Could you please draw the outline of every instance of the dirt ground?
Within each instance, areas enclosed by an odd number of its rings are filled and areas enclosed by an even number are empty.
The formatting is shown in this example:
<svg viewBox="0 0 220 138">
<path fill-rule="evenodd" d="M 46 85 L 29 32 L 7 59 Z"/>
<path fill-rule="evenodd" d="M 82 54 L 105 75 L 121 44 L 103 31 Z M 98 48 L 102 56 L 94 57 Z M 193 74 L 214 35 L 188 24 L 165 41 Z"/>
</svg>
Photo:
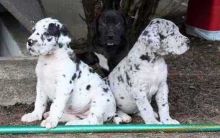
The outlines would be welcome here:
<svg viewBox="0 0 220 138">
<path fill-rule="evenodd" d="M 168 79 L 170 94 L 169 92 L 170 109 L 172 117 L 178 120 L 182 123 L 220 123 L 220 58 L 220 42 L 213 42 L 202 40 L 197 38 L 191 37 L 191 47 L 189 51 L 185 54 L 181 56 L 171 56 L 166 58 L 168 65 L 169 71 L 169 75 Z M 29 112 L 33 110 L 33 105 L 24 105 L 18 104 L 13 106 L 7 107 L 0 107 L 0 125 L 18 125 L 25 124 L 20 121 L 22 115 Z M 134 123 L 144 122 L 138 117 L 134 117 L 133 122 Z M 213 136 L 220 137 L 220 134 L 214 132 Z M 34 122 L 33 124 L 39 124 L 39 122 Z M 136 137 L 136 135 L 133 136 Z"/>
</svg>

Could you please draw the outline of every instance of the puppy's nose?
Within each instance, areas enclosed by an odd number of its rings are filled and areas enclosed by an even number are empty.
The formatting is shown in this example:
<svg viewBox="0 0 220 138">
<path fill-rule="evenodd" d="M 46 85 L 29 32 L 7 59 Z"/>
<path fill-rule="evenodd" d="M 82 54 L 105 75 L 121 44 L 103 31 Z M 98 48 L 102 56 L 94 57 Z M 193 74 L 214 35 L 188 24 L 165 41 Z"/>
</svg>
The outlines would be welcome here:
<svg viewBox="0 0 220 138">
<path fill-rule="evenodd" d="M 30 39 L 29 38 L 27 42 L 28 46 L 34 46 L 32 45 L 36 42 L 34 40 Z"/>
<path fill-rule="evenodd" d="M 109 34 L 108 39 L 112 40 L 114 38 L 112 37 L 114 36 L 110 35 Z"/>
</svg>

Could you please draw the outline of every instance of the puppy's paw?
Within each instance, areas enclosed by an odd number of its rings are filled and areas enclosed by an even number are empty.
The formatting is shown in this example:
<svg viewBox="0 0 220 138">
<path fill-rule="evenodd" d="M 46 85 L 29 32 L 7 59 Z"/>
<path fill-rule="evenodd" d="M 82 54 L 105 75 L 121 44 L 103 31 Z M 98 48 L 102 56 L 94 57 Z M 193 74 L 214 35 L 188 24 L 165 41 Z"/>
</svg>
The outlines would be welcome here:
<svg viewBox="0 0 220 138">
<path fill-rule="evenodd" d="M 150 119 L 146 121 L 145 120 L 145 124 L 163 124 L 155 119 Z"/>
<path fill-rule="evenodd" d="M 45 112 L 43 115 L 44 120 L 45 119 L 49 117 L 49 112 Z"/>
<path fill-rule="evenodd" d="M 80 120 L 73 120 L 68 122 L 64 125 L 81 125 L 85 124 L 85 122 L 83 122 Z M 87 123 L 88 125 L 89 123 L 90 122 Z"/>
<path fill-rule="evenodd" d="M 30 113 L 23 115 L 21 119 L 22 122 L 31 122 L 39 120 L 43 119 L 42 118 L 42 116 L 35 113 Z"/>
<path fill-rule="evenodd" d="M 124 123 L 130 123 L 132 120 L 133 119 L 129 116 L 127 115 L 125 116 L 121 117 L 123 116 L 118 116 L 114 117 L 113 122 L 117 124 Z"/>
<path fill-rule="evenodd" d="M 48 118 L 44 120 L 41 122 L 41 126 L 46 128 L 49 129 L 56 127 L 58 125 L 58 121 L 59 120 L 55 119 L 48 117 Z"/>
<path fill-rule="evenodd" d="M 162 121 L 160 121 L 164 124 L 181 124 L 176 120 L 171 118 L 167 118 L 169 119 L 166 119 Z"/>
</svg>

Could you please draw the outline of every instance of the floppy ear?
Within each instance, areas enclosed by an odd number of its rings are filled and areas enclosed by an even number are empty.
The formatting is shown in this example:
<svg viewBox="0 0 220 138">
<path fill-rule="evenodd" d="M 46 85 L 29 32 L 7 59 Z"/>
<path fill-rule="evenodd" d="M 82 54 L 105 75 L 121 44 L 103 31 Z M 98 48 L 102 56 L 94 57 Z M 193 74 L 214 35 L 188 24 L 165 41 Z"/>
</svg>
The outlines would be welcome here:
<svg viewBox="0 0 220 138">
<path fill-rule="evenodd" d="M 65 26 L 63 24 L 62 27 L 59 29 L 60 35 L 58 39 L 58 44 L 63 45 L 69 45 L 69 44 L 71 41 L 71 37 L 69 32 Z"/>
<path fill-rule="evenodd" d="M 48 26 L 48 30 L 47 30 L 49 34 L 49 35 L 58 37 L 60 34 L 60 26 L 54 23 L 50 23 Z"/>
<path fill-rule="evenodd" d="M 143 43 L 144 43 L 145 46 L 150 48 L 152 52 L 155 52 L 160 49 L 160 38 L 158 25 L 151 22 L 145 29 L 141 34 L 138 40 Z"/>
</svg>

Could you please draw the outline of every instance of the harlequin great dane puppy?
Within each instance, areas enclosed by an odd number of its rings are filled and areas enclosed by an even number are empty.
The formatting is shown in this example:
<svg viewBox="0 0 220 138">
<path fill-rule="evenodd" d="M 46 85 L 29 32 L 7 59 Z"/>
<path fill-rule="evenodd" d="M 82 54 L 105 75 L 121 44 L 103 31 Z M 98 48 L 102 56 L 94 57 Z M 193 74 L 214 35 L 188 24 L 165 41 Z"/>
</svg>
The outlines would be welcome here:
<svg viewBox="0 0 220 138">
<path fill-rule="evenodd" d="M 53 101 L 46 119 L 42 121 L 41 126 L 48 128 L 56 127 L 59 121 L 67 122 L 67 125 L 100 124 L 110 119 L 115 115 L 116 107 L 114 98 L 108 85 L 87 65 L 79 60 L 75 57 L 72 61 L 69 56 L 73 51 L 68 47 L 71 40 L 65 27 L 57 20 L 49 18 L 45 18 L 36 23 L 32 34 L 29 38 L 27 44 L 27 48 L 31 55 L 35 56 L 39 56 L 38 62 L 36 67 L 37 83 L 37 93 L 34 111 L 23 116 L 21 120 L 25 122 L 31 122 L 37 120 L 41 120 L 46 108 L 48 99 Z"/>
<path fill-rule="evenodd" d="M 150 23 L 141 34 L 138 39 L 134 46 L 130 51 L 126 57 L 116 66 L 109 76 L 110 86 L 116 99 L 116 103 L 118 108 L 117 114 L 114 120 L 116 123 L 125 122 L 130 122 L 131 118 L 127 114 L 139 113 L 142 118 L 146 124 L 155 123 L 174 124 L 178 124 L 179 122 L 171 118 L 169 112 L 168 97 L 167 74 L 167 66 L 164 59 L 164 56 L 171 54 L 179 55 L 185 53 L 189 49 L 188 45 L 189 39 L 181 34 L 178 28 L 175 24 L 170 21 L 158 18 L 151 21 Z M 160 122 L 155 117 L 153 109 L 151 105 L 151 100 L 153 95 L 156 95 L 156 100 L 158 107 L 159 112 Z"/>
</svg>

